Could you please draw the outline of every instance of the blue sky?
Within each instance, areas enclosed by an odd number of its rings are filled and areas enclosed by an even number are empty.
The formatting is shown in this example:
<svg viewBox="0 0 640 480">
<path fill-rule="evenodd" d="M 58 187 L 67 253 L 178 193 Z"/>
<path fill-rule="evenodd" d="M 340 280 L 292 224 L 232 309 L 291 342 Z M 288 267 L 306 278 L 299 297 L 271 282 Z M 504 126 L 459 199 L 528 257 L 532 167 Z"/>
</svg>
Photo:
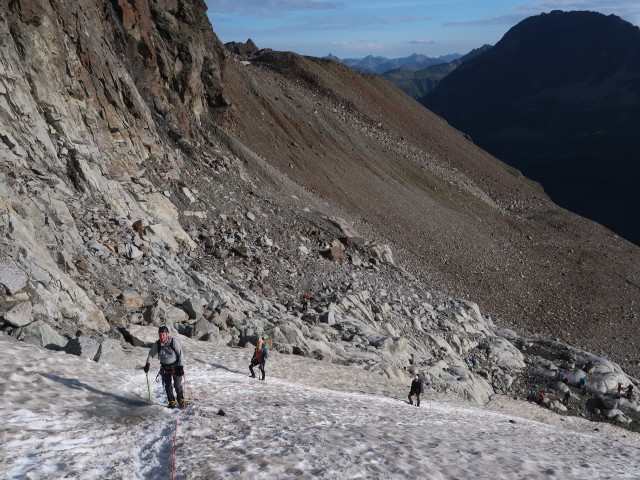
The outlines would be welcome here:
<svg viewBox="0 0 640 480">
<path fill-rule="evenodd" d="M 484 44 L 495 44 L 513 26 L 526 17 L 554 10 L 590 10 L 619 16 L 635 25 L 640 25 L 640 0 L 578 0 L 534 1 L 528 2 L 508 0 L 429 0 L 423 1 L 399 0 L 206 0 L 210 20 L 216 33 L 222 42 L 253 40 L 259 48 L 268 48 L 321 57 L 331 53 L 341 58 L 360 58 L 371 55 L 395 58 L 417 53 L 434 57 L 451 53 L 464 54 Z"/>
</svg>

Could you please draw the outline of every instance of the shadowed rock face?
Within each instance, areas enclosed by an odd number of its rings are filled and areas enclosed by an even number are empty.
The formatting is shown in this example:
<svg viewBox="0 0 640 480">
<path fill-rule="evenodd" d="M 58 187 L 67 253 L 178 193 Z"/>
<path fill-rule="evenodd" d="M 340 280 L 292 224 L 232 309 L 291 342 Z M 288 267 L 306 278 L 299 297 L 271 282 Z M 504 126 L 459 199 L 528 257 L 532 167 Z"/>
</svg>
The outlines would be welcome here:
<svg viewBox="0 0 640 480">
<path fill-rule="evenodd" d="M 170 307 L 172 321 L 185 331 L 203 331 L 173 309 L 189 303 L 213 325 L 209 336 L 237 343 L 242 336 L 273 330 L 301 291 L 322 292 L 322 307 L 354 292 L 384 288 L 397 306 L 403 329 L 412 313 L 402 309 L 402 297 L 416 285 L 412 308 L 432 312 L 421 305 L 431 289 L 470 298 L 503 323 L 603 351 L 630 368 L 637 355 L 636 323 L 640 260 L 637 248 L 601 227 L 558 208 L 517 171 L 497 161 L 381 77 L 357 73 L 336 62 L 265 51 L 247 66 L 222 49 L 208 22 L 203 1 L 106 3 L 38 2 L 1 2 L 0 156 L 0 224 L 5 288 L 0 299 L 2 316 L 19 302 L 30 302 L 33 322 L 45 322 L 68 337 L 92 334 L 117 337 L 122 326 L 146 322 L 143 313 L 161 300 Z M 329 359 L 324 342 L 316 348 L 298 351 Z M 372 317 L 380 330 L 388 313 L 381 307 L 380 319 Z M 390 371 L 402 376 L 403 356 Z M 435 333 L 446 327 L 424 320 Z M 408 273 L 389 266 L 392 259 Z M 462 341 L 454 355 L 465 355 Z M 448 316 L 452 307 L 433 315 Z"/>
<path fill-rule="evenodd" d="M 554 12 L 525 19 L 513 28 L 490 50 L 464 64 L 421 100 L 423 104 L 472 137 L 473 141 L 503 161 L 519 169 L 528 177 L 540 182 L 553 200 L 567 209 L 597 221 L 636 244 L 640 244 L 640 224 L 632 220 L 632 208 L 640 203 L 640 168 L 637 161 L 640 151 L 637 140 L 640 126 L 640 29 L 617 17 L 591 12 Z"/>
</svg>

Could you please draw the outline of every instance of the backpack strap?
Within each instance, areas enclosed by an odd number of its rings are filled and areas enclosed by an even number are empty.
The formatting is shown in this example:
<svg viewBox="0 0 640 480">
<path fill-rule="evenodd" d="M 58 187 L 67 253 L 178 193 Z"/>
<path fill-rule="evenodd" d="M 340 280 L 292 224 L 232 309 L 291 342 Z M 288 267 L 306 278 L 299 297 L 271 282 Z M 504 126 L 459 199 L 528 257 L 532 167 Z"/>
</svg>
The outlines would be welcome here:
<svg viewBox="0 0 640 480">
<path fill-rule="evenodd" d="M 179 356 L 174 346 L 173 342 L 174 340 L 172 336 L 171 339 L 171 340 L 168 346 L 171 348 L 176 356 L 176 357 L 180 357 Z M 156 341 L 158 348 L 158 355 L 160 352 L 161 347 L 162 349 L 162 345 L 159 339 Z"/>
</svg>

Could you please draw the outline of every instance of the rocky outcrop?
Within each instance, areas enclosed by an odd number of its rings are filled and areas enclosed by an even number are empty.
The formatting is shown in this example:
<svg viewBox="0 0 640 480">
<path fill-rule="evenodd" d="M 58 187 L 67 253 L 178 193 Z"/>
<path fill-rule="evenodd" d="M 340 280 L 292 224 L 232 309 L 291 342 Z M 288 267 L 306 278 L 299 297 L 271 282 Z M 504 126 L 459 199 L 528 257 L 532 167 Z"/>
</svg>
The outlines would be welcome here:
<svg viewBox="0 0 640 480">
<path fill-rule="evenodd" d="M 251 59 L 259 54 L 260 50 L 252 40 L 250 38 L 245 42 L 229 42 L 225 43 L 225 47 L 230 51 L 236 55 L 242 58 L 247 59 Z"/>
</svg>

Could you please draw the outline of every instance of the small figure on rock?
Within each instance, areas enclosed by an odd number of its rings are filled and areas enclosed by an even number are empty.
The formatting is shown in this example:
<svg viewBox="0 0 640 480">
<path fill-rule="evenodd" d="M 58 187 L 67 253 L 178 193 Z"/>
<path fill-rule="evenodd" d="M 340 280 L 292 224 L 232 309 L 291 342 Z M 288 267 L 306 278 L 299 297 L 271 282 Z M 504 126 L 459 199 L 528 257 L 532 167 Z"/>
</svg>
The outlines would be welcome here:
<svg viewBox="0 0 640 480">
<path fill-rule="evenodd" d="M 417 374 L 413 380 L 411 384 L 410 392 L 408 396 L 409 404 L 414 405 L 412 398 L 415 394 L 416 398 L 416 406 L 420 407 L 420 396 L 424 390 L 424 383 Z"/>
<path fill-rule="evenodd" d="M 265 380 L 265 367 L 266 361 L 268 357 L 268 346 L 263 340 L 259 340 L 253 354 L 249 367 L 251 373 L 250 377 L 255 378 L 254 366 L 259 366 L 261 374 L 261 380 Z"/>
<path fill-rule="evenodd" d="M 151 360 L 158 354 L 161 366 L 158 374 L 161 378 L 165 389 L 170 408 L 176 408 L 176 397 L 180 407 L 184 409 L 185 403 L 183 386 L 184 366 L 184 357 L 183 350 L 177 339 L 170 337 L 168 327 L 160 326 L 158 332 L 159 340 L 154 343 L 149 352 L 144 369 L 145 373 L 148 373 Z M 176 395 L 173 393 L 174 387 Z"/>
<path fill-rule="evenodd" d="M 586 385 L 586 379 L 585 377 L 581 377 L 579 381 L 579 389 L 584 389 Z"/>
<path fill-rule="evenodd" d="M 557 378 L 559 381 L 563 381 L 565 376 L 564 372 L 562 371 L 558 371 L 557 374 Z"/>
<path fill-rule="evenodd" d="M 310 301 L 310 297 L 307 295 L 303 295 L 301 300 L 302 306 L 302 310 L 303 312 L 307 312 Z"/>
<path fill-rule="evenodd" d="M 563 400 L 562 401 L 563 405 L 566 407 L 568 406 L 571 395 L 570 391 L 567 391 L 564 396 Z"/>
<path fill-rule="evenodd" d="M 632 383 L 630 383 L 627 388 L 627 398 L 630 399 L 631 399 L 633 393 L 633 389 L 634 387 Z"/>
<path fill-rule="evenodd" d="M 470 358 L 472 365 L 472 369 L 477 367 L 478 359 L 477 355 L 474 352 L 474 354 L 470 356 Z"/>
<path fill-rule="evenodd" d="M 620 396 L 622 391 L 623 386 L 622 382 L 618 382 L 617 389 L 618 396 Z"/>
</svg>

